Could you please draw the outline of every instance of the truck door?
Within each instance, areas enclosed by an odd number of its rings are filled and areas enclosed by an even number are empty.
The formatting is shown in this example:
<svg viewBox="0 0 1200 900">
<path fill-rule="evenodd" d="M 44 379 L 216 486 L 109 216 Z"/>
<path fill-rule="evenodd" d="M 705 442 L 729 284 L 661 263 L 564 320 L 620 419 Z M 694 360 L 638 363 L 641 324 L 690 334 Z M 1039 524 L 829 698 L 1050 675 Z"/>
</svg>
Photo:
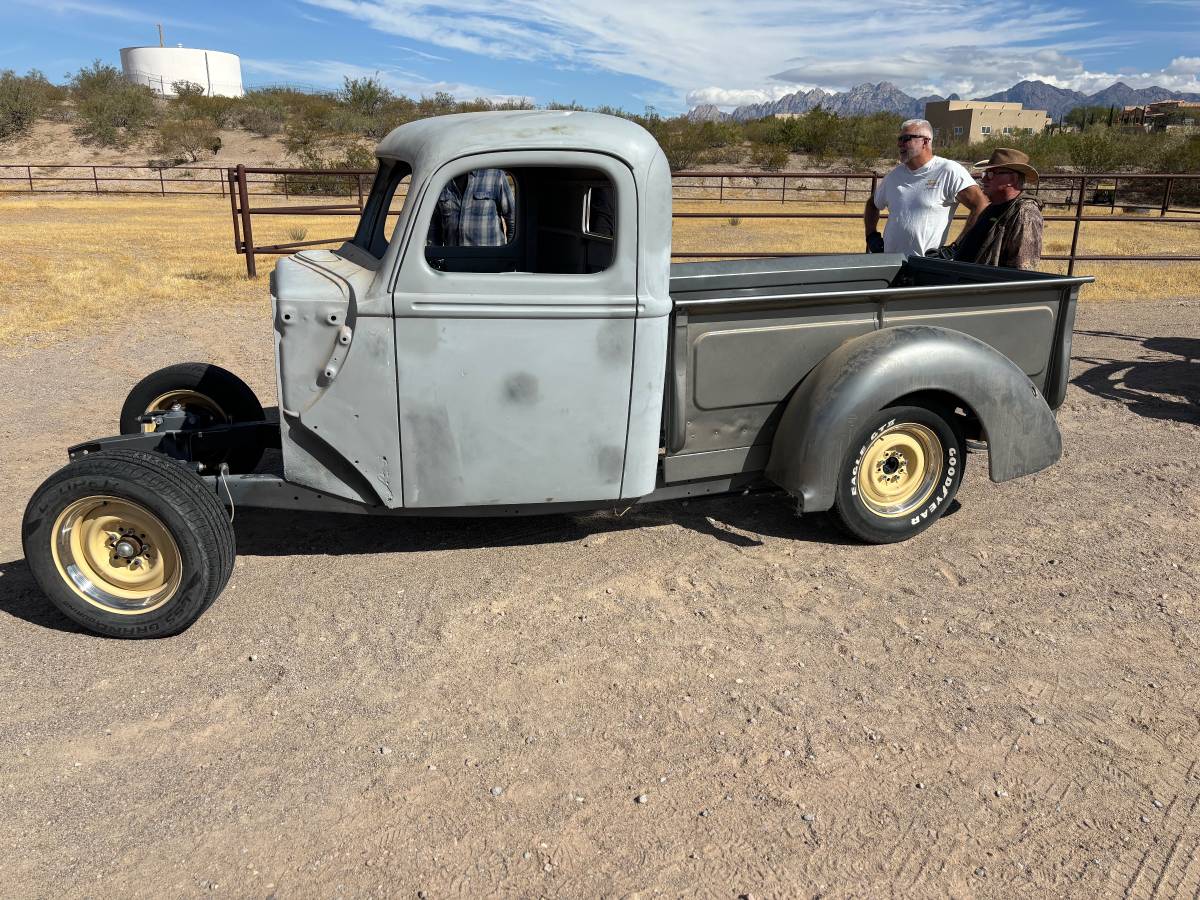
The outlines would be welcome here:
<svg viewBox="0 0 1200 900">
<path fill-rule="evenodd" d="M 431 508 L 612 500 L 621 496 L 628 424 L 637 304 L 636 287 L 637 206 L 633 176 L 624 164 L 602 154 L 556 151 L 472 155 L 446 164 L 428 180 L 392 287 L 405 507 Z"/>
</svg>

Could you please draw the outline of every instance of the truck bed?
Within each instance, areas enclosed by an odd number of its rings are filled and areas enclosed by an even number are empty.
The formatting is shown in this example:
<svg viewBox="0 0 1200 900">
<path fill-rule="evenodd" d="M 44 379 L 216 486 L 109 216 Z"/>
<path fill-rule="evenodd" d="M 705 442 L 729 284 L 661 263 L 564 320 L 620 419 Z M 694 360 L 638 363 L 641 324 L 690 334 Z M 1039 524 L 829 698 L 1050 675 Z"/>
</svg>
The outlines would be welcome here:
<svg viewBox="0 0 1200 900">
<path fill-rule="evenodd" d="M 1032 380 L 1053 410 L 1061 404 L 1065 394 L 1071 335 L 1079 286 L 1092 280 L 895 254 L 856 254 L 674 264 L 670 286 L 674 307 L 667 391 L 665 481 L 672 482 L 757 471 L 765 466 L 778 418 L 791 391 L 819 362 L 844 341 L 876 329 L 917 323 L 955 329 L 982 340 L 1012 359 Z"/>
</svg>

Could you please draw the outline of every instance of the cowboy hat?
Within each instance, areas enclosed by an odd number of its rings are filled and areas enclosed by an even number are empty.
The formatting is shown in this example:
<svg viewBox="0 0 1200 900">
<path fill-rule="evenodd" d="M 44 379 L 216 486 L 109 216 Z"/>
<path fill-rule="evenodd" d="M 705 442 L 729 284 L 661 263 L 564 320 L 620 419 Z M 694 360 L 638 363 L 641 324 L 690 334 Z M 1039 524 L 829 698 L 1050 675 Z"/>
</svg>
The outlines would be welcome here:
<svg viewBox="0 0 1200 900">
<path fill-rule="evenodd" d="M 1002 168 L 1020 172 L 1026 176 L 1027 183 L 1036 184 L 1039 180 L 1039 174 L 1029 163 L 1029 156 L 1022 151 L 1010 148 L 996 148 L 989 159 L 976 162 L 974 167 L 986 170 Z"/>
</svg>

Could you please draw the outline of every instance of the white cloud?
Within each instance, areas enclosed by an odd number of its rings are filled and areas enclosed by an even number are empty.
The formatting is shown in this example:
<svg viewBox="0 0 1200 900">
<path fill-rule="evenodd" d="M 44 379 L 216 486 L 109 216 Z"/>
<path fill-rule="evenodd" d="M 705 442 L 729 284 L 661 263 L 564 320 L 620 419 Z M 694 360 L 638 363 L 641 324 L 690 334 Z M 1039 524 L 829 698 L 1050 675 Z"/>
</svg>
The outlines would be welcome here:
<svg viewBox="0 0 1200 900">
<path fill-rule="evenodd" d="M 388 66 L 374 67 L 334 60 L 287 61 L 256 59 L 242 59 L 243 69 L 262 74 L 283 83 L 320 88 L 337 88 L 342 86 L 344 78 L 360 78 L 373 77 L 395 92 L 412 97 L 430 96 L 438 92 L 445 92 L 460 100 L 470 100 L 482 97 L 498 102 L 526 99 L 518 95 L 507 94 L 493 89 L 461 82 L 430 80 L 418 74 Z"/>
<path fill-rule="evenodd" d="M 1171 74 L 1190 75 L 1194 78 L 1200 71 L 1200 57 L 1181 57 L 1174 58 L 1164 71 Z"/>
<path fill-rule="evenodd" d="M 711 104 L 723 107 L 756 104 L 777 100 L 788 94 L 809 88 L 798 84 L 775 84 L 764 88 L 744 89 L 730 89 L 713 86 L 687 92 L 686 99 L 689 106 L 704 104 Z"/>
<path fill-rule="evenodd" d="M 938 92 L 981 95 L 1011 86 L 1016 81 L 1053 74 L 1057 80 L 1089 84 L 1102 74 L 1087 71 L 1075 55 L 1123 47 L 1134 42 L 1119 28 L 1105 26 L 1116 37 L 1096 38 L 1095 14 L 1085 7 L 1049 6 L 1054 0 L 908 0 L 846 0 L 834 5 L 825 0 L 659 0 L 608 0 L 600 5 L 544 0 L 509 0 L 503 6 L 482 0 L 443 0 L 436 5 L 405 0 L 302 0 L 310 5 L 352 17 L 379 31 L 437 46 L 501 60 L 522 60 L 634 76 L 654 82 L 675 107 L 702 101 L 727 106 L 772 99 L 806 84 L 836 91 L 866 81 L 890 80 L 913 95 Z M 1145 73 L 1168 87 L 1192 84 L 1195 74 L 1171 71 L 1174 82 L 1167 84 L 1162 73 Z M 1141 74 L 1124 77 L 1131 85 Z"/>
</svg>

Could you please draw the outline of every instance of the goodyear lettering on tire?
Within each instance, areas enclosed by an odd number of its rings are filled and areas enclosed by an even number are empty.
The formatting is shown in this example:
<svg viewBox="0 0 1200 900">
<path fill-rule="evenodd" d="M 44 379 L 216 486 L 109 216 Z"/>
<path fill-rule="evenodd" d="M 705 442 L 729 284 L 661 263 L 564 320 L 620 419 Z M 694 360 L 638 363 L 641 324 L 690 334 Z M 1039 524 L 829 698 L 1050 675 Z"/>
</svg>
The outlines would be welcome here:
<svg viewBox="0 0 1200 900">
<path fill-rule="evenodd" d="M 951 446 L 948 450 L 948 463 L 945 477 L 940 487 L 940 491 L 931 501 L 928 506 L 917 515 L 911 516 L 910 525 L 918 525 L 932 513 L 935 513 L 942 503 L 948 496 L 954 481 L 957 470 L 957 449 Z"/>
</svg>

